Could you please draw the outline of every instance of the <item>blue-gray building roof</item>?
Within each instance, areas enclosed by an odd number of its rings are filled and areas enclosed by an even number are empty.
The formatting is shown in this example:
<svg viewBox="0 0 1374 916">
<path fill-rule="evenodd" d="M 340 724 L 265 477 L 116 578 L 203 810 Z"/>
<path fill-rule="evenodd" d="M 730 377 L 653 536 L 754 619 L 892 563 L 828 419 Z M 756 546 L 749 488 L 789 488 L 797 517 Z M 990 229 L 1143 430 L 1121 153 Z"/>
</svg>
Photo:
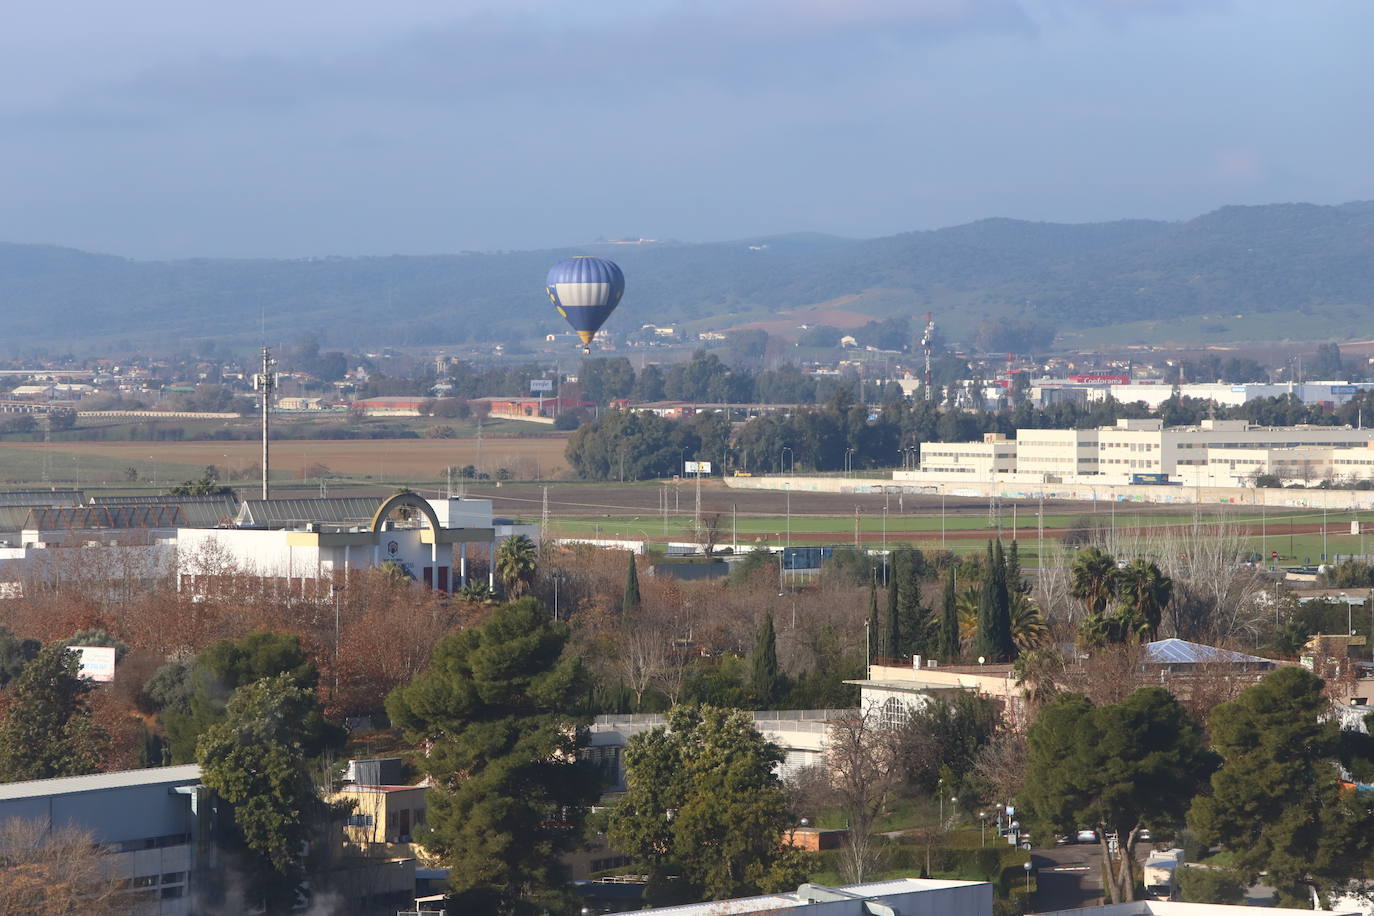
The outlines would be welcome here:
<svg viewBox="0 0 1374 916">
<path fill-rule="evenodd" d="M 1176 638 L 1170 638 L 1149 643 L 1145 647 L 1145 662 L 1157 664 L 1202 664 L 1219 662 L 1234 664 L 1276 664 L 1273 660 L 1192 642 Z"/>
<path fill-rule="evenodd" d="M 0 784 L 0 801 L 61 795 L 164 784 L 194 784 L 200 781 L 200 767 L 195 764 L 183 765 L 94 774 L 82 776 L 53 778 Z"/>
</svg>

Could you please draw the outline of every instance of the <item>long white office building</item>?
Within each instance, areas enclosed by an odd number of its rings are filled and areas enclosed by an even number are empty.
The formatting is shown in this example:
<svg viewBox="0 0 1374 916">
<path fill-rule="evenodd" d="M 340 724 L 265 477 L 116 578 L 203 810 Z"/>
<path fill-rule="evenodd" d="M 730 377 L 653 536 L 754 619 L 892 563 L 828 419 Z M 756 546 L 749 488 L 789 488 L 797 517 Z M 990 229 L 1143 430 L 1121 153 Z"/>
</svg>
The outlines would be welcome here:
<svg viewBox="0 0 1374 916">
<path fill-rule="evenodd" d="M 1197 426 L 1165 427 L 1160 419 L 1121 419 L 1115 426 L 1078 430 L 1021 429 L 1014 440 L 992 433 L 979 442 L 923 444 L 918 469 L 894 472 L 893 481 L 919 483 L 994 481 L 1037 483 L 1102 483 L 1165 482 L 1215 486 L 1251 485 L 1258 475 L 1272 475 L 1284 482 L 1316 482 L 1326 479 L 1374 479 L 1374 429 L 1328 426 L 1256 427 L 1242 420 L 1204 420 Z"/>
</svg>

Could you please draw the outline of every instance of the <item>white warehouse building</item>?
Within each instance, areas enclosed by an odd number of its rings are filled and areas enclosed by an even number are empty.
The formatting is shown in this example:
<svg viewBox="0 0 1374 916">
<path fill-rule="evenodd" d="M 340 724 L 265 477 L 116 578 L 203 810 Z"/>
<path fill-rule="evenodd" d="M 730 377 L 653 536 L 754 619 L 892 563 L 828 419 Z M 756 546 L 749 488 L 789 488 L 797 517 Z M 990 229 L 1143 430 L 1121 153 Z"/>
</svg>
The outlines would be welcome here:
<svg viewBox="0 0 1374 916">
<path fill-rule="evenodd" d="M 452 591 L 467 584 L 469 551 L 476 550 L 489 561 L 498 541 L 515 534 L 537 535 L 537 528 L 494 520 L 491 499 L 424 499 L 412 493 L 402 493 L 380 502 L 364 497 L 245 500 L 232 528 L 181 528 L 176 531 L 178 586 L 198 591 L 212 589 L 217 577 L 249 575 L 278 582 L 286 591 L 311 597 L 356 570 L 389 566 L 438 591 Z M 493 563 L 487 562 L 489 582 Z"/>
<path fill-rule="evenodd" d="M 1129 483 L 1139 475 L 1188 484 L 1237 486 L 1258 474 L 1273 474 L 1286 481 L 1374 477 L 1374 430 L 1335 426 L 1258 427 L 1241 420 L 1204 420 L 1196 426 L 1165 427 L 1160 419 L 1120 419 L 1115 426 L 1083 430 L 1020 429 L 1015 440 L 988 433 L 982 442 L 924 444 L 918 469 L 893 472 L 893 481 L 921 483 L 991 481 L 1038 483 Z"/>
</svg>

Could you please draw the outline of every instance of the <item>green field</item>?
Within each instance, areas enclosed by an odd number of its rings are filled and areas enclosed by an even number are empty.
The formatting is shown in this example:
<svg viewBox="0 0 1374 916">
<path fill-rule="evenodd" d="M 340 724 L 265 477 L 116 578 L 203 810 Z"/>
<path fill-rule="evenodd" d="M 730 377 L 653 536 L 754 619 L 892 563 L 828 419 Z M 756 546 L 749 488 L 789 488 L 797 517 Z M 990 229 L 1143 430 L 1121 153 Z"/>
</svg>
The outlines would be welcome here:
<svg viewBox="0 0 1374 916">
<path fill-rule="evenodd" d="M 1217 506 L 1204 506 L 1196 524 L 1190 512 L 1157 513 L 1111 512 L 1106 506 L 1085 504 L 1083 512 L 1044 514 L 1045 551 L 1060 550 L 1063 531 L 1086 519 L 1123 542 L 1168 531 L 1188 535 L 1197 523 L 1204 532 L 1223 518 L 1228 524 L 1253 526 L 1257 530 L 1243 539 L 1249 549 L 1266 557 L 1276 550 L 1282 563 L 1318 563 L 1322 554 L 1363 554 L 1366 548 L 1374 549 L 1374 535 L 1350 535 L 1350 522 L 1358 518 L 1366 529 L 1374 528 L 1374 513 L 1327 512 L 1326 534 L 1298 529 L 1322 525 L 1322 512 L 1308 509 L 1275 509 L 1265 514 L 1249 509 L 1217 512 Z M 1014 528 L 1012 509 L 1004 504 L 1000 520 L 984 511 L 949 513 L 943 519 L 937 514 L 861 514 L 857 522 L 862 545 L 871 548 L 913 546 L 966 552 L 984 550 L 987 537 L 1018 538 L 1023 555 L 1033 559 L 1038 555 L 1040 526 L 1034 506 L 1017 508 Z M 738 515 L 733 522 L 727 513 L 720 518 L 720 544 L 728 545 L 737 540 L 742 549 L 757 543 L 804 545 L 853 544 L 855 527 L 853 515 Z M 652 541 L 695 541 L 691 511 L 670 511 L 667 515 L 605 516 L 598 518 L 551 515 L 551 524 L 557 535 Z"/>
</svg>

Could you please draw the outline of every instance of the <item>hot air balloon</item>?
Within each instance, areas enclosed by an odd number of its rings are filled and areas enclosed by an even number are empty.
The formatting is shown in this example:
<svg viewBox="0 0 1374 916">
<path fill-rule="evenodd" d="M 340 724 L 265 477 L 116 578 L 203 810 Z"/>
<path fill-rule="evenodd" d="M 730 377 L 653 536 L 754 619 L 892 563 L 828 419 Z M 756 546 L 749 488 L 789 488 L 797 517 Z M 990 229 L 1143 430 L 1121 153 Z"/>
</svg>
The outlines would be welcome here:
<svg viewBox="0 0 1374 916">
<path fill-rule="evenodd" d="M 553 305 L 572 327 L 584 344 L 584 353 L 590 353 L 590 345 L 597 332 L 617 306 L 624 292 L 624 276 L 618 265 L 607 259 L 589 256 L 566 258 L 554 265 L 549 272 L 546 280 L 547 290 Z"/>
</svg>

